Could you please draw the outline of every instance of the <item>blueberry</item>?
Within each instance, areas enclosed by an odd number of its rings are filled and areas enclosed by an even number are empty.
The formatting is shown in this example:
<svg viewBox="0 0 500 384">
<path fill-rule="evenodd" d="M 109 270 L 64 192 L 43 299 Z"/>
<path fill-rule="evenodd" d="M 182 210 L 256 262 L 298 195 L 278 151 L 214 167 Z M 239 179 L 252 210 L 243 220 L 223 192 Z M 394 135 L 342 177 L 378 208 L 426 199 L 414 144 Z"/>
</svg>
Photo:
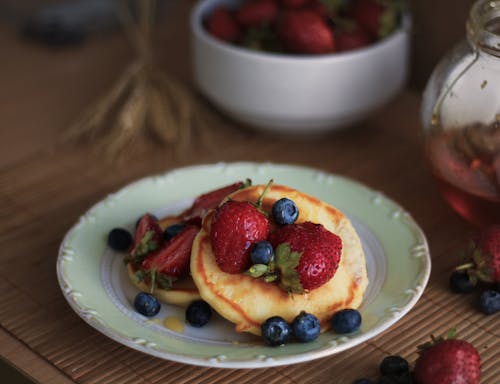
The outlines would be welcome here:
<svg viewBox="0 0 500 384">
<path fill-rule="evenodd" d="M 449 285 L 452 291 L 456 293 L 469 293 L 473 291 L 475 287 L 471 281 L 468 273 L 461 271 L 454 271 L 450 276 L 449 281 Z"/>
<path fill-rule="evenodd" d="M 268 345 L 273 346 L 277 346 L 285 344 L 289 339 L 292 333 L 292 329 L 286 320 L 279 316 L 274 316 L 267 319 L 261 326 L 261 330 L 262 336 L 264 340 Z"/>
<path fill-rule="evenodd" d="M 500 311 L 500 292 L 493 290 L 486 290 L 481 294 L 479 304 L 480 309 L 482 313 L 489 314 L 493 314 Z"/>
<path fill-rule="evenodd" d="M 295 317 L 292 323 L 292 327 L 293 333 L 298 341 L 303 342 L 309 342 L 315 340 L 319 336 L 320 332 L 320 323 L 317 317 L 304 311 Z"/>
<path fill-rule="evenodd" d="M 344 309 L 339 311 L 334 314 L 331 320 L 331 324 L 333 329 L 335 333 L 341 334 L 350 333 L 355 331 L 360 328 L 361 322 L 361 315 L 358 310 L 352 309 Z"/>
<path fill-rule="evenodd" d="M 373 384 L 375 383 L 371 380 L 366 378 L 359 378 L 361 379 L 357 379 L 351 384 Z"/>
<path fill-rule="evenodd" d="M 155 316 L 160 311 L 161 305 L 158 299 L 152 295 L 148 293 L 144 292 L 139 292 L 136 296 L 134 300 L 134 306 L 137 311 L 143 315 L 149 317 Z"/>
<path fill-rule="evenodd" d="M 131 233 L 127 230 L 122 228 L 115 228 L 110 231 L 108 235 L 107 242 L 110 248 L 116 251 L 124 251 L 128 250 L 132 243 L 132 237 Z"/>
<path fill-rule="evenodd" d="M 163 237 L 165 240 L 169 240 L 174 237 L 182 231 L 185 227 L 185 225 L 181 223 L 176 223 L 166 227 L 163 233 Z"/>
<path fill-rule="evenodd" d="M 381 376 L 378 382 L 378 384 L 415 384 L 415 382 L 411 374 L 409 373 L 404 373 L 406 374 L 398 375 L 385 375 Z"/>
<path fill-rule="evenodd" d="M 272 215 L 275 221 L 280 225 L 292 224 L 296 221 L 299 215 L 299 211 L 295 203 L 291 200 L 287 198 L 281 198 L 274 203 L 272 207 Z"/>
<path fill-rule="evenodd" d="M 401 375 L 409 373 L 409 365 L 407 361 L 403 358 L 399 356 L 395 355 L 387 356 L 382 360 L 379 368 L 382 375 Z"/>
<path fill-rule="evenodd" d="M 274 256 L 274 252 L 272 244 L 268 241 L 265 240 L 255 243 L 251 249 L 250 253 L 250 257 L 253 264 L 269 264 L 271 260 L 273 260 Z"/>
<path fill-rule="evenodd" d="M 498 282 L 494 284 L 493 289 L 494 291 L 495 289 L 495 291 L 500 293 L 500 282 Z"/>
<path fill-rule="evenodd" d="M 212 314 L 212 310 L 208 303 L 202 300 L 196 300 L 189 304 L 186 310 L 185 314 L 185 318 L 188 323 L 192 326 L 197 327 L 197 328 L 202 327 L 208 323 L 210 319 Z"/>
</svg>

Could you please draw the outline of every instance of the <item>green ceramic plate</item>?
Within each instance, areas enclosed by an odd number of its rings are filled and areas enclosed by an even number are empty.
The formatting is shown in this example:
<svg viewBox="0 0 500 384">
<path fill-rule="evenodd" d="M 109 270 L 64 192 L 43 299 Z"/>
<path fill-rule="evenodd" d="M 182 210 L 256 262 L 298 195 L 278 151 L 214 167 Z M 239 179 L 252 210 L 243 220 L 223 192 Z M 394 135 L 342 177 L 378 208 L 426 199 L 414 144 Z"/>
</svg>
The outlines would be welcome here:
<svg viewBox="0 0 500 384">
<path fill-rule="evenodd" d="M 183 168 L 140 180 L 108 196 L 85 213 L 67 234 L 61 246 L 57 262 L 57 275 L 63 293 L 71 306 L 82 319 L 101 332 L 120 343 L 153 356 L 190 364 L 215 367 L 242 368 L 258 368 L 303 362 L 337 353 L 364 342 L 388 329 L 410 310 L 422 294 L 429 277 L 431 265 L 427 242 L 422 231 L 406 211 L 381 193 L 346 178 L 309 168 L 288 165 L 245 163 L 222 163 Z M 163 305 L 160 313 L 153 319 L 148 319 L 133 311 L 132 301 L 137 291 L 128 280 L 121 257 L 106 246 L 107 233 L 114 227 L 126 227 L 132 230 L 137 218 L 146 211 L 161 216 L 179 211 L 189 205 L 194 197 L 204 192 L 246 178 L 251 178 L 254 184 L 268 182 L 272 177 L 276 183 L 284 184 L 315 196 L 338 207 L 351 219 L 361 238 L 366 257 L 370 283 L 361 308 L 363 323 L 359 332 L 345 336 L 327 332 L 311 343 L 291 343 L 282 347 L 267 347 L 258 337 L 234 333 L 232 325 L 217 316 L 204 328 L 194 328 L 186 325 L 181 333 L 162 326 L 162 319 L 168 316 L 184 320 L 183 310 L 173 306 Z"/>
</svg>

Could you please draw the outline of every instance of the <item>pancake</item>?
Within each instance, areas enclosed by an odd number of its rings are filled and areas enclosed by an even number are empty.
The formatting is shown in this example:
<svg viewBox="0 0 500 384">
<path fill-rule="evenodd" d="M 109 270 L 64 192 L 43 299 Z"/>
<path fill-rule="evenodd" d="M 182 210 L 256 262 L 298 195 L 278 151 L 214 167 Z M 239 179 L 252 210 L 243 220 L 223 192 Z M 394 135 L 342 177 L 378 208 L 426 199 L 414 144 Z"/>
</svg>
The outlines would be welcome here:
<svg viewBox="0 0 500 384">
<path fill-rule="evenodd" d="M 360 239 L 347 217 L 336 208 L 314 197 L 282 185 L 272 185 L 265 195 L 263 201 L 263 207 L 266 212 L 271 212 L 272 203 L 285 196 L 294 201 L 299 209 L 298 223 L 308 221 L 319 223 L 342 239 L 343 245 L 340 263 L 334 276 L 322 286 L 303 294 L 290 294 L 281 289 L 276 283 L 268 283 L 243 274 L 229 274 L 220 270 L 215 260 L 210 241 L 210 225 L 213 211 L 208 213 L 203 219 L 202 228 L 194 240 L 191 258 L 191 274 L 202 299 L 209 303 L 213 309 L 223 317 L 235 324 L 235 331 L 261 335 L 260 326 L 269 317 L 278 315 L 290 322 L 302 311 L 314 314 L 320 321 L 322 332 L 330 328 L 330 319 L 335 312 L 344 308 L 355 308 L 360 307 L 368 282 L 365 259 Z M 256 185 L 235 192 L 228 197 L 240 201 L 256 201 L 264 189 L 265 185 Z"/>
<path fill-rule="evenodd" d="M 154 296 L 164 303 L 182 306 L 187 306 L 194 301 L 200 299 L 199 292 L 190 275 L 174 281 L 171 288 L 167 290 L 157 286 L 154 291 Z M 151 288 L 149 284 L 144 281 L 139 281 L 135 274 L 136 271 L 131 263 L 127 263 L 127 271 L 130 281 L 140 290 L 146 292 L 150 292 Z M 163 230 L 169 226 L 181 222 L 181 216 L 167 216 L 159 220 L 158 223 Z"/>
<path fill-rule="evenodd" d="M 158 298 L 161 301 L 165 303 L 181 306 L 187 306 L 195 300 L 200 299 L 200 296 L 198 290 L 190 275 L 175 281 L 172 288 L 168 290 L 157 287 L 154 291 L 154 296 Z M 150 285 L 143 281 L 138 281 L 135 275 L 135 271 L 130 263 L 127 266 L 127 271 L 130 281 L 141 291 L 150 292 Z"/>
</svg>

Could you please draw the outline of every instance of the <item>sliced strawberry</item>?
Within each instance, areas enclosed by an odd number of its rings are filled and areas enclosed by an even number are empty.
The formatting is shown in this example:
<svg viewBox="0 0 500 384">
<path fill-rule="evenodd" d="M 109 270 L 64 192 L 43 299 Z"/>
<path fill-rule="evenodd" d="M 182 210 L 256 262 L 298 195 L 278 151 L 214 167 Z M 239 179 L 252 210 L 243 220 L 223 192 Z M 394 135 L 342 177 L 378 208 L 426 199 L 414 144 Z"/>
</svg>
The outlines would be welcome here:
<svg viewBox="0 0 500 384">
<path fill-rule="evenodd" d="M 175 277 L 180 277 L 188 274 L 189 272 L 191 251 L 194 238 L 199 231 L 199 226 L 190 224 L 186 226 L 181 232 L 171 239 L 163 244 L 163 246 L 150 254 L 142 261 L 142 268 L 146 271 L 155 271 L 168 276 Z"/>
<path fill-rule="evenodd" d="M 181 214 L 184 220 L 188 220 L 195 217 L 199 217 L 205 214 L 209 209 L 213 209 L 217 207 L 223 199 L 229 195 L 229 194 L 247 186 L 251 184 L 250 179 L 245 181 L 239 181 L 227 186 L 219 188 L 201 195 L 197 197 L 190 208 L 185 211 Z"/>
<path fill-rule="evenodd" d="M 263 26 L 271 24 L 276 18 L 278 14 L 278 4 L 273 0 L 252 0 L 245 3 L 240 6 L 236 14 L 236 18 L 239 24 L 246 28 Z"/>
<path fill-rule="evenodd" d="M 234 16 L 229 9 L 224 7 L 220 7 L 215 9 L 208 19 L 207 22 L 207 29 L 211 35 L 221 40 L 230 42 L 234 42 L 238 40 L 241 36 L 241 30 Z"/>
<path fill-rule="evenodd" d="M 153 215 L 146 213 L 139 219 L 132 244 L 129 250 L 127 259 L 128 261 L 139 262 L 149 253 L 159 248 L 163 240 L 163 231 L 156 219 Z"/>
</svg>

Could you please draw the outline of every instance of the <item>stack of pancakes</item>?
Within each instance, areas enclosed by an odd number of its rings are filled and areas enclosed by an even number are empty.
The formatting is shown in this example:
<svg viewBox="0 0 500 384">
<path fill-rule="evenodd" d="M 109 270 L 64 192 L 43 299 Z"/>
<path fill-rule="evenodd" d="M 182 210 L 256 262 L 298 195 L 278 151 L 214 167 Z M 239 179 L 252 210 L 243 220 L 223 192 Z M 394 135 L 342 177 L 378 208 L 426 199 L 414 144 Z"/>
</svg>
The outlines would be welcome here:
<svg viewBox="0 0 500 384">
<path fill-rule="evenodd" d="M 291 294 L 281 289 L 277 283 L 268 283 L 245 274 L 231 274 L 223 272 L 217 265 L 210 241 L 211 220 L 213 211 L 209 211 L 203 218 L 201 229 L 193 242 L 191 258 L 191 276 L 176 282 L 171 290 L 157 289 L 155 295 L 162 301 L 177 305 L 186 305 L 200 297 L 223 317 L 235 324 L 236 331 L 260 335 L 260 325 L 269 317 L 278 315 L 291 322 L 301 311 L 312 313 L 320 320 L 322 331 L 328 329 L 332 315 L 339 310 L 345 308 L 356 308 L 360 306 L 368 283 L 365 258 L 360 240 L 349 219 L 337 209 L 314 197 L 286 186 L 272 184 L 263 198 L 262 208 L 269 213 L 274 202 L 284 197 L 293 200 L 299 209 L 298 223 L 308 221 L 321 224 L 342 239 L 342 254 L 337 271 L 329 281 L 320 287 L 303 294 Z M 264 190 L 265 185 L 255 185 L 239 190 L 226 197 L 238 201 L 256 201 Z M 149 290 L 144 282 L 138 283 L 134 277 L 134 272 L 129 266 L 129 275 L 140 290 Z"/>
</svg>

